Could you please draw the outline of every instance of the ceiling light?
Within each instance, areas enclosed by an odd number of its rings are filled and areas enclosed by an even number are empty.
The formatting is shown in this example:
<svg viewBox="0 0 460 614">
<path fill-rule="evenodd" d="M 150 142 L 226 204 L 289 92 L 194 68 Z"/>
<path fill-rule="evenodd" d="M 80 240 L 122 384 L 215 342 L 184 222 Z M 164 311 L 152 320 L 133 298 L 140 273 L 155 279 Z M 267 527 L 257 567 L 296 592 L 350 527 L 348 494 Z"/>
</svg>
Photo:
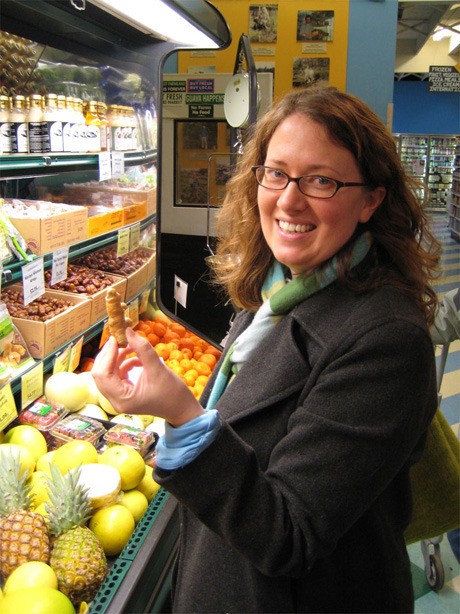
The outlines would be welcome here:
<svg viewBox="0 0 460 614">
<path fill-rule="evenodd" d="M 88 0 L 91 2 L 139 30 L 147 34 L 152 34 L 157 38 L 186 45 L 190 47 L 206 49 L 213 49 L 218 48 L 218 44 L 212 39 L 188 21 L 180 14 L 160 0 Z"/>
<path fill-rule="evenodd" d="M 439 41 L 452 35 L 452 33 L 449 29 L 445 28 L 440 28 L 434 32 L 432 36 L 434 42 L 435 41 Z"/>
</svg>

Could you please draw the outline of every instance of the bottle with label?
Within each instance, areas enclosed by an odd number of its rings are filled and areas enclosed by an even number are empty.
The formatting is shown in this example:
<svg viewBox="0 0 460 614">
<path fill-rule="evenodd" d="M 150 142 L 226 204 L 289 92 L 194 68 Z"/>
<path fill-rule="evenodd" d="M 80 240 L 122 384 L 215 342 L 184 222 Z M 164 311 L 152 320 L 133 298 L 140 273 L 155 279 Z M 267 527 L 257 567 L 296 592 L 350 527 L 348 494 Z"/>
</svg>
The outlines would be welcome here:
<svg viewBox="0 0 460 614">
<path fill-rule="evenodd" d="M 45 96 L 45 108 L 44 117 L 46 125 L 46 134 L 45 141 L 47 140 L 49 144 L 49 152 L 63 152 L 63 129 L 61 109 L 58 108 L 58 95 L 50 93 Z"/>
<path fill-rule="evenodd" d="M 86 120 L 83 111 L 83 101 L 79 98 L 73 98 L 70 102 L 68 101 L 73 113 L 73 125 L 72 129 L 74 152 L 87 153 L 86 135 Z"/>
<path fill-rule="evenodd" d="M 10 98 L 6 95 L 0 95 L 0 154 L 11 154 L 11 134 L 10 111 Z"/>
<path fill-rule="evenodd" d="M 28 153 L 28 129 L 26 107 L 26 100 L 24 95 L 14 95 L 12 100 L 10 116 L 11 151 L 11 153 L 19 153 L 21 154 Z"/>
<path fill-rule="evenodd" d="M 63 152 L 69 152 L 74 151 L 73 134 L 72 134 L 74 119 L 74 114 L 72 106 L 72 98 L 64 95 L 58 95 L 57 100 L 58 109 L 62 124 L 63 146 Z"/>
<path fill-rule="evenodd" d="M 107 116 L 107 105 L 103 102 L 97 102 L 97 111 L 100 123 L 100 133 L 101 151 L 110 151 L 110 133 L 109 124 Z"/>
<path fill-rule="evenodd" d="M 114 151 L 123 151 L 124 140 L 123 137 L 123 126 L 122 117 L 120 111 L 120 105 L 114 105 L 109 106 L 109 120 L 111 135 L 111 146 Z"/>
<path fill-rule="evenodd" d="M 87 151 L 91 153 L 97 153 L 101 151 L 100 122 L 97 111 L 97 101 L 90 101 L 87 105 L 85 117 L 86 119 L 86 141 Z"/>
<path fill-rule="evenodd" d="M 139 146 L 138 133 L 137 122 L 133 107 L 129 106 L 130 107 L 126 107 L 126 113 L 128 124 L 130 128 L 130 145 L 131 143 L 130 149 L 137 151 L 140 147 Z"/>
<path fill-rule="evenodd" d="M 34 94 L 28 97 L 30 106 L 27 117 L 29 140 L 29 153 L 40 153 L 49 152 L 49 142 L 47 138 L 46 123 L 45 124 L 43 98 L 40 94 Z"/>
</svg>

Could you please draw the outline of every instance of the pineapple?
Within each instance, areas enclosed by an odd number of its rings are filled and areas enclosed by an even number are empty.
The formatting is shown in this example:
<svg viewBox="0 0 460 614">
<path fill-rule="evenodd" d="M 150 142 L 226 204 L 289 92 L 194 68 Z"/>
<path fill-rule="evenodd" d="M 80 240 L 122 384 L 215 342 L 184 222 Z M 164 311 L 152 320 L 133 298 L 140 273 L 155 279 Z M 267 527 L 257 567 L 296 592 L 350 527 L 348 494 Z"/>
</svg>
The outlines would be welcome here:
<svg viewBox="0 0 460 614">
<path fill-rule="evenodd" d="M 107 562 L 105 554 L 99 541 L 92 531 L 85 525 L 92 513 L 92 507 L 84 487 L 79 482 L 80 469 L 72 470 L 63 476 L 56 465 L 50 464 L 51 476 L 48 482 L 50 498 L 46 505 L 50 530 L 53 537 L 50 564 L 57 576 L 59 590 L 66 594 L 75 605 L 91 601 L 99 589 L 107 573 Z"/>
<path fill-rule="evenodd" d="M 21 467 L 19 457 L 9 451 L 3 450 L 0 455 L 0 574 L 5 580 L 14 569 L 23 563 L 30 561 L 38 561 L 49 563 L 50 557 L 50 539 L 47 524 L 43 516 L 30 510 L 32 504 L 31 489 L 27 482 L 28 472 L 24 471 L 21 476 Z"/>
</svg>

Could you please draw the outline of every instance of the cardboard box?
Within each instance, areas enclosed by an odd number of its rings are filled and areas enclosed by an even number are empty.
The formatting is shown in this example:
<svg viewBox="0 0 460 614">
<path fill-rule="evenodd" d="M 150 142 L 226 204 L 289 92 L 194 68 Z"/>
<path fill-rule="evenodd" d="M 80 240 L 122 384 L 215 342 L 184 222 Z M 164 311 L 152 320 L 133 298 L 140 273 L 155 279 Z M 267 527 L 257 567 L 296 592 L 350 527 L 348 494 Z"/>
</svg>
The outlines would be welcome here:
<svg viewBox="0 0 460 614">
<path fill-rule="evenodd" d="M 78 206 L 72 206 L 69 211 L 45 218 L 29 218 L 9 216 L 9 218 L 27 244 L 29 248 L 34 254 L 39 255 L 50 253 L 60 248 L 86 240 L 87 236 L 87 208 Z"/>
<path fill-rule="evenodd" d="M 154 275 L 155 275 L 156 255 L 153 250 L 149 250 L 151 254 L 148 260 L 135 272 L 127 276 L 127 284 L 126 288 L 125 301 L 128 302 L 138 295 L 151 282 Z"/>
<path fill-rule="evenodd" d="M 147 206 L 146 202 L 142 203 L 123 207 L 123 225 L 125 226 L 142 220 L 147 217 Z"/>
<path fill-rule="evenodd" d="M 138 204 L 146 204 L 146 215 L 150 215 L 156 212 L 157 206 L 157 191 L 155 187 L 147 189 L 126 188 L 118 185 L 99 183 L 91 184 L 66 184 L 63 196 L 66 202 L 73 202 L 77 204 L 99 205 L 121 207 L 127 207 Z"/>
<path fill-rule="evenodd" d="M 44 295 L 69 301 L 73 306 L 49 320 L 44 322 L 12 317 L 13 322 L 23 336 L 32 357 L 42 359 L 53 353 L 89 328 L 91 315 L 91 303 L 86 296 L 80 296 L 69 293 L 51 290 L 46 290 Z M 18 291 L 22 291 L 22 285 L 9 286 Z"/>
<path fill-rule="evenodd" d="M 87 227 L 85 239 L 94 237 L 123 227 L 124 223 L 124 219 L 123 208 L 119 208 L 99 215 L 88 217 L 87 222 Z"/>
</svg>

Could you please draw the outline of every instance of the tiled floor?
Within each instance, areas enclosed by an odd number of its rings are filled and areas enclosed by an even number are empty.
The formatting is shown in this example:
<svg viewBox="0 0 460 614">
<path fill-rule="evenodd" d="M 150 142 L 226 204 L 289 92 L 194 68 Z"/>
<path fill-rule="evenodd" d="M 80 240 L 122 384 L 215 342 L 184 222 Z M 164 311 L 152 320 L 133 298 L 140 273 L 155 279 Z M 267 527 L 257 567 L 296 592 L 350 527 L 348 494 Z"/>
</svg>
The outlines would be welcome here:
<svg viewBox="0 0 460 614">
<path fill-rule="evenodd" d="M 412 564 L 412 571 L 415 596 L 415 614 L 460 614 L 460 565 L 453 554 L 446 536 L 444 536 L 440 544 L 440 561 L 444 571 L 445 579 L 443 587 L 437 592 L 433 591 L 428 584 L 424 568 L 425 564 L 420 544 L 414 544 L 409 547 L 409 553 Z M 443 214 L 433 214 L 432 221 L 432 228 L 443 246 L 442 264 L 443 270 L 443 275 L 435 287 L 441 297 L 445 292 L 457 288 L 460 284 L 460 243 L 451 238 L 447 225 L 447 216 Z M 442 400 L 441 408 L 449 423 L 458 434 L 460 423 L 460 339 L 450 344 L 449 351 L 441 387 Z M 440 347 L 436 352 L 439 361 Z M 430 545 L 430 552 L 435 552 Z"/>
</svg>

